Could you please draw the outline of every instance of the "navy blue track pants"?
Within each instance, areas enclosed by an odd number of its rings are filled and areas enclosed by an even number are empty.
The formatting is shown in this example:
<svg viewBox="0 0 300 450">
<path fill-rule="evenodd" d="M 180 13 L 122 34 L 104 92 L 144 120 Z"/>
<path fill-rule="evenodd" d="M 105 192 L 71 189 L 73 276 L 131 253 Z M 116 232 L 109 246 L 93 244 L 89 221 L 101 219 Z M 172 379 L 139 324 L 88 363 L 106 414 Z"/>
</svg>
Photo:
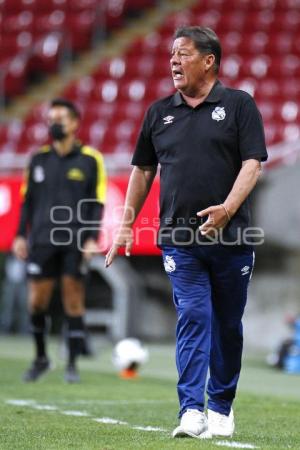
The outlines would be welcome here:
<svg viewBox="0 0 300 450">
<path fill-rule="evenodd" d="M 178 394 L 180 405 L 179 418 L 188 408 L 197 409 L 203 411 L 205 407 L 205 392 L 208 369 L 210 374 L 207 386 L 208 402 L 208 408 L 217 412 L 228 415 L 235 395 L 240 372 L 243 343 L 242 317 L 246 303 L 248 283 L 251 277 L 254 261 L 254 253 L 252 247 L 240 246 L 227 246 L 218 244 L 208 246 L 184 247 L 163 246 L 163 253 L 164 266 L 173 287 L 173 296 L 178 318 L 176 333 L 176 363 L 179 377 L 178 384 Z"/>
</svg>

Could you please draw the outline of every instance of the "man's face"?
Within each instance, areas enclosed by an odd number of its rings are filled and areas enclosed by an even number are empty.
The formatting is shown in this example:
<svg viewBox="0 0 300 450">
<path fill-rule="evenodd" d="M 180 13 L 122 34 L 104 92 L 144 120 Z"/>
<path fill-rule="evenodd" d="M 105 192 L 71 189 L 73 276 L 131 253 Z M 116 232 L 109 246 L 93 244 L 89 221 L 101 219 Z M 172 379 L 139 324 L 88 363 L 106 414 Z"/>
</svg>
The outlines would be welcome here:
<svg viewBox="0 0 300 450">
<path fill-rule="evenodd" d="M 179 37 L 174 41 L 172 49 L 172 55 L 170 61 L 173 80 L 175 88 L 184 94 L 193 96 L 198 90 L 207 73 L 213 65 L 214 61 L 214 55 L 210 54 L 200 54 L 196 48 L 194 42 L 190 38 L 184 37 Z"/>
<path fill-rule="evenodd" d="M 54 123 L 56 124 L 60 124 L 63 126 L 63 130 L 67 137 L 68 136 L 69 136 L 76 133 L 78 126 L 78 119 L 72 115 L 68 108 L 67 108 L 63 106 L 56 106 L 51 108 L 50 109 L 48 115 L 48 122 L 49 126 L 53 125 Z"/>
</svg>

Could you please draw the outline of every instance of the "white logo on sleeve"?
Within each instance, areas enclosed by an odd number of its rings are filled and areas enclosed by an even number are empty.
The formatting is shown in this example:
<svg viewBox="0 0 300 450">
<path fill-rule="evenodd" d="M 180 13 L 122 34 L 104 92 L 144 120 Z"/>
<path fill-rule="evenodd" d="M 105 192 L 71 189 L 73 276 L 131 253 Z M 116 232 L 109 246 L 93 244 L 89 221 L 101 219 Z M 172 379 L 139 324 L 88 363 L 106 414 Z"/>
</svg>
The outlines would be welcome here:
<svg viewBox="0 0 300 450">
<path fill-rule="evenodd" d="M 224 120 L 226 116 L 226 113 L 224 107 L 215 107 L 215 108 L 212 113 L 212 119 L 218 121 Z"/>
<path fill-rule="evenodd" d="M 171 115 L 167 116 L 163 118 L 164 124 L 164 125 L 173 123 L 174 117 L 175 116 L 169 116 Z"/>
<path fill-rule="evenodd" d="M 34 168 L 33 175 L 33 179 L 36 183 L 40 183 L 44 181 L 45 177 L 45 175 L 44 170 L 42 166 L 37 166 L 35 167 Z"/>
<path fill-rule="evenodd" d="M 176 268 L 176 264 L 172 256 L 166 256 L 165 258 L 164 265 L 165 271 L 168 273 L 174 272 Z"/>
<path fill-rule="evenodd" d="M 250 267 L 248 266 L 244 266 L 241 270 L 242 276 L 249 274 L 250 271 Z"/>
</svg>

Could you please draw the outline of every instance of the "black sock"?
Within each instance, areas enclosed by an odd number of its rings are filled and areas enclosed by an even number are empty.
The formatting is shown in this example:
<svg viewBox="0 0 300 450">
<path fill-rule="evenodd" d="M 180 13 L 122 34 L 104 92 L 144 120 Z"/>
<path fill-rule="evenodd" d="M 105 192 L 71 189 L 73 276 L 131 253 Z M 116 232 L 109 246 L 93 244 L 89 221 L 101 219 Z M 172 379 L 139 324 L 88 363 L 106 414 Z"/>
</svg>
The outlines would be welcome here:
<svg viewBox="0 0 300 450">
<path fill-rule="evenodd" d="M 74 365 L 77 357 L 79 355 L 82 353 L 83 343 L 85 333 L 84 332 L 84 328 L 83 317 L 81 316 L 71 317 L 73 316 L 67 316 L 67 321 L 68 325 L 67 332 L 67 339 L 69 350 L 69 362 L 68 360 L 69 365 Z"/>
<path fill-rule="evenodd" d="M 46 357 L 45 339 L 46 329 L 46 317 L 44 313 L 34 313 L 30 315 L 31 323 L 31 329 L 35 344 L 36 350 L 36 356 L 37 358 L 41 358 Z"/>
</svg>

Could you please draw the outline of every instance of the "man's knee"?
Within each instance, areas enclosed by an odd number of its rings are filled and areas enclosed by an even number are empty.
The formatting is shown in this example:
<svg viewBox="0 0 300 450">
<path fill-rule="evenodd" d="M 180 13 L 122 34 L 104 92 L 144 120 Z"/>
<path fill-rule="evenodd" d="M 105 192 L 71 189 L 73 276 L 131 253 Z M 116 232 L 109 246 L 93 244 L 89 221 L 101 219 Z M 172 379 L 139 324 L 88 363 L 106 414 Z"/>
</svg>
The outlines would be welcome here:
<svg viewBox="0 0 300 450">
<path fill-rule="evenodd" d="M 29 297 L 28 308 L 30 313 L 33 314 L 38 314 L 44 312 L 47 308 L 47 307 L 43 298 L 40 296 L 34 294 Z"/>
<path fill-rule="evenodd" d="M 65 276 L 63 280 L 63 301 L 64 305 L 65 313 L 70 316 L 75 316 L 82 315 L 84 311 L 84 292 L 83 285 L 82 281 L 75 278 L 69 276 Z"/>
<path fill-rule="evenodd" d="M 186 304 L 188 305 L 181 306 L 178 310 L 178 317 L 181 322 L 186 323 L 192 323 L 196 325 L 202 326 L 206 324 L 210 325 L 211 317 L 211 313 L 209 308 L 204 308 L 194 307 L 191 305 Z"/>
<path fill-rule="evenodd" d="M 66 302 L 65 303 L 65 307 L 64 307 L 66 315 L 73 317 L 80 316 L 84 314 L 84 307 L 82 303 L 83 302 L 68 301 Z"/>
<path fill-rule="evenodd" d="M 28 308 L 31 314 L 38 314 L 43 312 L 47 310 L 52 291 L 53 286 L 53 282 L 30 282 L 29 285 Z"/>
</svg>

